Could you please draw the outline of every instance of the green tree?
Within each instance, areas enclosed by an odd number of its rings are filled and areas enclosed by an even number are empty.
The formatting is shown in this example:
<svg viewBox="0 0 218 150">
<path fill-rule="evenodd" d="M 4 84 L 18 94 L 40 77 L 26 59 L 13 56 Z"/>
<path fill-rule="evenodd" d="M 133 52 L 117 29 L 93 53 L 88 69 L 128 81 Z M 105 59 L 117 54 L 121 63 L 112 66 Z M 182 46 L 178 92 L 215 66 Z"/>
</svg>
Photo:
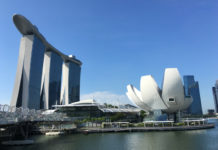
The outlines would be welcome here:
<svg viewBox="0 0 218 150">
<path fill-rule="evenodd" d="M 146 112 L 143 110 L 141 110 L 140 113 L 140 117 L 143 122 L 144 117 L 146 117 Z"/>
</svg>

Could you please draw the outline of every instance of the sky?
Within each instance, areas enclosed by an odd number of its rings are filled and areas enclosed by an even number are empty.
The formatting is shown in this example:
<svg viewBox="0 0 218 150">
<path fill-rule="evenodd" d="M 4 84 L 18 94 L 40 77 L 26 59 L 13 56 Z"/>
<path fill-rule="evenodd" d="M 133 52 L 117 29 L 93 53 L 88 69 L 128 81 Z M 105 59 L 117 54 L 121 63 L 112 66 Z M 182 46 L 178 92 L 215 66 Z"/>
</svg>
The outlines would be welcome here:
<svg viewBox="0 0 218 150">
<path fill-rule="evenodd" d="M 214 0 L 144 0 L 64 0 L 50 0 L 24 1 L 0 0 L 0 71 L 0 104 L 9 104 L 11 97 L 14 84 L 18 60 L 19 46 L 21 35 L 14 25 L 12 19 L 13 14 L 17 13 L 23 15 L 38 27 L 39 31 L 43 34 L 49 43 L 67 55 L 73 54 L 77 58 L 83 62 L 81 74 L 81 99 L 86 98 L 94 98 L 98 101 L 111 101 L 115 104 L 124 103 L 131 103 L 125 95 L 126 91 L 126 85 L 132 84 L 139 89 L 141 76 L 151 74 L 155 79 L 161 88 L 165 68 L 177 67 L 181 75 L 194 75 L 196 80 L 199 82 L 202 105 L 205 113 L 209 108 L 214 109 L 214 105 L 212 91 L 212 87 L 218 78 L 218 1 Z"/>
</svg>

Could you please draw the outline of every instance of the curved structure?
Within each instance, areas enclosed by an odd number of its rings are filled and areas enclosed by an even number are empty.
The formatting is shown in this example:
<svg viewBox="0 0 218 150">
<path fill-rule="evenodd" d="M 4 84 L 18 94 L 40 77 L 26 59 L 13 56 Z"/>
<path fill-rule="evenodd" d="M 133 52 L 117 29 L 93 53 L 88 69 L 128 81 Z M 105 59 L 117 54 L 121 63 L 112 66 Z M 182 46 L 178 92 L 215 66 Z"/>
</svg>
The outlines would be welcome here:
<svg viewBox="0 0 218 150">
<path fill-rule="evenodd" d="M 193 102 L 193 97 L 189 96 L 188 96 L 184 98 L 186 99 L 185 100 L 183 104 L 180 109 L 183 110 L 187 109 L 189 106 L 190 108 L 190 106 Z"/>
<path fill-rule="evenodd" d="M 129 99 L 138 106 L 143 109 L 147 111 L 162 110 L 163 112 L 170 113 L 174 113 L 178 111 L 183 110 L 188 108 L 192 102 L 192 97 L 186 97 L 184 93 L 184 89 L 182 81 L 179 73 L 177 68 L 166 68 L 165 71 L 162 90 L 160 89 L 155 81 L 151 75 L 143 76 L 141 78 L 140 84 L 141 92 L 135 89 L 132 85 L 128 85 L 127 88 L 128 93 L 126 93 Z M 136 96 L 139 95 L 141 96 Z"/>
<path fill-rule="evenodd" d="M 167 68 L 165 71 L 164 75 L 162 91 L 162 98 L 167 106 L 168 107 L 167 112 L 174 112 L 178 110 L 181 110 L 181 108 L 184 104 L 185 100 L 184 89 L 183 85 L 182 80 L 179 73 L 177 68 Z"/>
<path fill-rule="evenodd" d="M 166 105 L 165 105 L 160 96 L 160 90 L 157 84 L 151 75 L 147 75 L 149 76 L 142 76 L 141 79 L 140 85 L 142 98 L 144 102 L 145 103 L 153 109 L 157 109 L 156 110 L 160 109 L 164 110 L 167 109 Z"/>
<path fill-rule="evenodd" d="M 151 111 L 151 108 L 146 104 L 142 101 L 142 98 L 140 94 L 141 94 L 140 91 L 139 91 L 134 87 L 132 85 L 128 85 L 127 88 L 128 92 L 126 94 L 130 100 L 138 106 L 141 106 L 144 110 L 149 111 Z"/>
<path fill-rule="evenodd" d="M 43 45 L 44 45 L 46 50 L 48 51 L 52 51 L 59 55 L 63 58 L 64 61 L 71 61 L 81 66 L 82 65 L 81 61 L 80 61 L 76 59 L 63 54 L 49 43 L 47 41 L 41 33 L 39 32 L 37 27 L 35 26 L 28 20 L 23 16 L 18 14 L 15 14 L 13 17 L 13 21 L 16 27 L 20 32 L 23 35 L 34 35 L 38 37 L 41 42 L 42 40 Z"/>
<path fill-rule="evenodd" d="M 20 32 L 23 36 L 21 39 L 19 57 L 16 76 L 14 89 L 11 102 L 11 106 L 21 107 L 33 109 L 50 109 L 54 105 L 62 104 L 66 104 L 74 102 L 79 101 L 80 89 L 80 74 L 82 62 L 72 56 L 68 56 L 62 53 L 51 45 L 43 36 L 39 31 L 39 29 L 23 16 L 17 14 L 13 16 L 13 21 L 16 27 Z M 64 96 L 61 97 L 61 90 Z M 63 80 L 63 82 L 60 81 Z"/>
</svg>

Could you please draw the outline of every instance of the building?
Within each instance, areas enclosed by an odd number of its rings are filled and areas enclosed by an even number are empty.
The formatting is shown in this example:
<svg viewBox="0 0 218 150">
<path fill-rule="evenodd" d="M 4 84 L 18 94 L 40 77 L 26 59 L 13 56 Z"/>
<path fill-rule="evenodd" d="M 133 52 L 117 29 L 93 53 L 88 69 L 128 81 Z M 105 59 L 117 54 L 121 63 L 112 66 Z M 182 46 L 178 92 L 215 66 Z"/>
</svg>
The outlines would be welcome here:
<svg viewBox="0 0 218 150">
<path fill-rule="evenodd" d="M 215 109 L 208 109 L 208 115 L 215 115 L 216 114 L 214 110 Z"/>
<path fill-rule="evenodd" d="M 214 98 L 214 101 L 216 113 L 218 113 L 218 80 L 217 80 L 214 87 L 212 87 L 213 94 Z"/>
<path fill-rule="evenodd" d="M 180 111 L 184 110 L 188 108 L 192 102 L 192 98 L 190 96 L 186 96 L 184 93 L 183 83 L 178 70 L 177 68 L 168 68 L 166 69 L 165 70 L 164 77 L 162 87 L 162 89 L 160 89 L 154 79 L 151 75 L 142 76 L 141 78 L 140 85 L 140 91 L 131 85 L 127 85 L 127 93 L 126 93 L 129 99 L 139 107 L 144 110 L 149 112 L 153 112 L 159 110 L 168 114 L 174 114 Z"/>
<path fill-rule="evenodd" d="M 54 105 L 55 111 L 55 112 L 59 112 L 67 114 L 68 117 L 73 117 L 78 119 L 81 118 L 81 119 L 86 118 L 97 117 L 101 117 L 103 112 L 99 109 L 99 104 L 94 100 L 90 99 L 88 100 L 83 100 L 78 102 L 70 103 L 72 104 L 60 105 Z"/>
<path fill-rule="evenodd" d="M 134 107 L 129 108 L 125 107 L 121 108 L 116 107 L 116 108 L 107 107 L 98 103 L 93 99 L 89 99 L 87 100 L 81 100 L 81 101 L 68 104 L 64 105 L 54 105 L 54 112 L 56 112 L 65 113 L 67 116 L 72 118 L 73 119 L 78 119 L 95 118 L 101 118 L 99 117 L 107 118 L 113 120 L 127 121 L 132 122 L 136 122 L 140 120 L 140 111 L 141 109 Z"/>
<path fill-rule="evenodd" d="M 51 45 L 43 36 L 38 30 L 39 29 L 23 16 L 17 14 L 13 16 L 13 21 L 16 27 L 20 32 L 23 36 L 21 39 L 19 57 L 17 70 L 14 88 L 11 101 L 11 106 L 28 108 L 33 109 L 50 109 L 52 105 L 56 105 L 61 103 L 60 94 L 61 96 L 61 79 L 68 82 L 64 82 L 64 87 L 68 90 L 69 98 L 69 102 L 75 101 L 79 101 L 80 76 L 80 72 L 82 63 L 74 57 L 70 57 L 65 55 Z M 69 66 L 67 70 L 63 69 L 62 71 L 62 66 L 66 64 Z M 69 77 L 66 80 L 65 77 Z M 63 77 L 60 75 L 64 74 Z"/>
<path fill-rule="evenodd" d="M 192 75 L 187 75 L 183 76 L 184 83 L 185 95 L 187 96 L 191 96 L 193 100 L 192 104 L 188 107 L 187 112 L 188 114 L 195 115 L 200 115 L 204 114 L 202 112 L 202 108 L 200 95 L 199 86 L 198 82 L 194 80 L 194 76 Z"/>
<path fill-rule="evenodd" d="M 81 69 L 80 65 L 73 63 L 70 61 L 65 61 L 63 64 L 63 79 L 61 91 L 61 104 L 66 105 L 64 104 L 68 104 L 79 101 L 80 99 L 80 75 Z M 68 56 L 71 57 L 72 59 L 72 56 Z"/>
<path fill-rule="evenodd" d="M 40 99 L 40 108 L 43 109 L 51 109 L 52 107 L 52 105 L 56 105 L 60 104 L 60 100 L 61 82 L 62 69 L 63 59 L 59 55 L 51 51 L 47 51 L 46 53 L 45 51 L 44 60 L 43 71 L 41 84 Z"/>
<path fill-rule="evenodd" d="M 42 41 L 41 39 L 34 35 L 24 35 L 21 39 L 20 45 L 20 49 L 18 63 L 15 82 L 11 102 L 11 106 L 21 107 L 33 109 L 33 108 L 38 109 L 40 108 L 40 91 L 42 74 L 43 64 L 44 54 L 45 50 L 45 46 Z"/>
</svg>

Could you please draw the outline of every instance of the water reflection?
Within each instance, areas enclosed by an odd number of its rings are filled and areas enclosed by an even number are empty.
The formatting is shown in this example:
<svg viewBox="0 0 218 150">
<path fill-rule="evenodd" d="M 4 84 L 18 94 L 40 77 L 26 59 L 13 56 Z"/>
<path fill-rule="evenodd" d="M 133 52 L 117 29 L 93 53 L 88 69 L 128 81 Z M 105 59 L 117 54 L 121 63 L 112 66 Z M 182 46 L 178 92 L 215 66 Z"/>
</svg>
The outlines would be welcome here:
<svg viewBox="0 0 218 150">
<path fill-rule="evenodd" d="M 34 150 L 38 149 L 43 150 L 99 150 L 144 150 L 142 149 L 149 150 L 183 150 L 188 149 L 195 150 L 211 150 L 218 149 L 218 141 L 217 143 L 218 135 L 218 122 L 216 119 L 216 128 L 212 129 L 204 130 L 188 131 L 166 132 L 146 132 L 124 133 L 113 133 L 91 134 L 87 135 L 79 134 L 59 136 L 34 136 L 33 139 L 37 142 L 33 145 L 27 146 L 11 147 L 6 149 L 18 150 L 29 149 Z"/>
</svg>

